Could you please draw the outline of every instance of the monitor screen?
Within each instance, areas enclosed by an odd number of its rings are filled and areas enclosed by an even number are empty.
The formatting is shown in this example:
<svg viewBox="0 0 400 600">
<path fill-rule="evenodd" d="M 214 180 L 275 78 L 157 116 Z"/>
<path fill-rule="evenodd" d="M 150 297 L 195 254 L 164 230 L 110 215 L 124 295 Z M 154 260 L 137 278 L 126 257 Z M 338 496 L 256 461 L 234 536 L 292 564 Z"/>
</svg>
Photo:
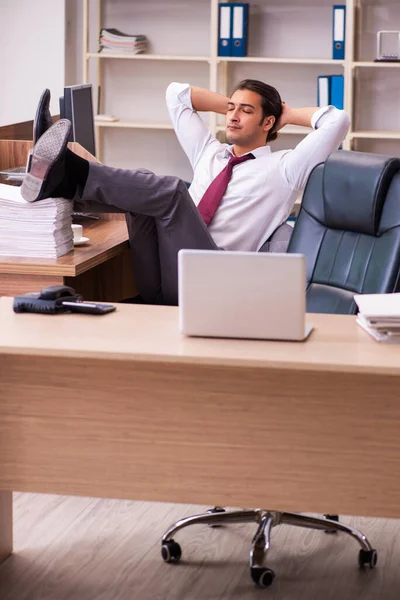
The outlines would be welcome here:
<svg viewBox="0 0 400 600">
<path fill-rule="evenodd" d="M 60 99 L 60 117 L 68 119 L 72 122 L 72 128 L 70 140 L 80 143 L 85 149 L 95 156 L 95 136 L 92 93 L 92 84 L 81 84 L 83 85 L 68 86 L 64 88 L 64 97 Z"/>
</svg>

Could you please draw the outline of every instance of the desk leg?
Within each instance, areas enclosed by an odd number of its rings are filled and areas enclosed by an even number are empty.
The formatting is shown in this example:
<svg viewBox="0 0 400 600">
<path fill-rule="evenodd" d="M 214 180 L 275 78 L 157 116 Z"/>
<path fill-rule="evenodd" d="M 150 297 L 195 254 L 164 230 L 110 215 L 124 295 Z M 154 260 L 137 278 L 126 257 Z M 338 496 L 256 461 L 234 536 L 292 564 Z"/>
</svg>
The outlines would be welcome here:
<svg viewBox="0 0 400 600">
<path fill-rule="evenodd" d="M 6 559 L 12 552 L 13 542 L 12 500 L 12 492 L 4 491 L 0 491 L 0 563 Z"/>
</svg>

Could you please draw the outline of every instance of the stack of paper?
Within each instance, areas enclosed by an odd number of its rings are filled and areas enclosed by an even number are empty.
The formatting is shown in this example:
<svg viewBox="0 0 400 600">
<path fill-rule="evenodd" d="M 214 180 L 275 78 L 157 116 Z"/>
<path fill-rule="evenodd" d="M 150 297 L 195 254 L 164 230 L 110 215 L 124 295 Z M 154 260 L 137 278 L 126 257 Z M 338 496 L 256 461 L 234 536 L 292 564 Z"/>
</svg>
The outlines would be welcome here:
<svg viewBox="0 0 400 600">
<path fill-rule="evenodd" d="M 116 28 L 106 29 L 102 28 L 100 32 L 100 51 L 107 51 L 115 53 L 127 53 L 134 54 L 145 53 L 148 48 L 148 41 L 146 35 L 132 35 L 123 33 Z"/>
<path fill-rule="evenodd" d="M 73 250 L 73 237 L 71 229 L 73 202 L 62 198 L 51 198 L 32 203 L 25 201 L 22 197 L 19 187 L 4 184 L 0 184 L 0 256 L 15 257 L 29 257 L 56 258 Z"/>
<path fill-rule="evenodd" d="M 359 309 L 357 317 L 357 323 L 362 327 L 375 339 L 379 341 L 400 342 L 400 293 L 395 293 L 391 294 L 375 294 L 355 295 L 354 298 Z"/>
</svg>

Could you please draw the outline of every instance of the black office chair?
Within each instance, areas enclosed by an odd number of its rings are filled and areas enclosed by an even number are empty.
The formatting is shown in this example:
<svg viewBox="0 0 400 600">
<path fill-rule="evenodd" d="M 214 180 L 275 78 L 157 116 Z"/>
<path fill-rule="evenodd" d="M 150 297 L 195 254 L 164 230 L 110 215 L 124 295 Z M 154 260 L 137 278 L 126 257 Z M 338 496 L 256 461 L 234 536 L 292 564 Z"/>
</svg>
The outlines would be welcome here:
<svg viewBox="0 0 400 600">
<path fill-rule="evenodd" d="M 300 252 L 306 256 L 307 266 L 307 312 L 346 314 L 356 314 L 356 305 L 353 298 L 354 294 L 373 293 L 390 293 L 399 291 L 400 257 L 400 159 L 366 153 L 339 151 L 331 155 L 326 163 L 315 168 L 308 181 L 301 209 L 288 248 L 288 252 Z"/>
<path fill-rule="evenodd" d="M 389 293 L 399 291 L 400 253 L 400 159 L 358 152 L 337 151 L 325 163 L 318 165 L 310 175 L 304 194 L 301 208 L 293 232 L 289 225 L 283 225 L 261 250 L 266 251 L 275 250 L 271 242 L 288 243 L 288 252 L 305 254 L 307 264 L 307 312 L 354 314 L 357 308 L 352 296 L 356 293 Z M 270 586 L 274 578 L 274 572 L 265 566 L 272 528 L 280 523 L 332 532 L 342 531 L 355 539 L 361 547 L 358 560 L 360 567 L 376 565 L 377 553 L 362 533 L 339 522 L 337 515 L 326 515 L 323 519 L 292 513 L 264 510 L 226 511 L 219 506 L 203 514 L 183 519 L 172 526 L 162 537 L 162 557 L 167 562 L 178 562 L 181 556 L 181 549 L 173 536 L 182 528 L 195 524 L 219 525 L 233 523 L 257 522 L 258 526 L 250 555 L 251 577 L 260 588 Z"/>
</svg>

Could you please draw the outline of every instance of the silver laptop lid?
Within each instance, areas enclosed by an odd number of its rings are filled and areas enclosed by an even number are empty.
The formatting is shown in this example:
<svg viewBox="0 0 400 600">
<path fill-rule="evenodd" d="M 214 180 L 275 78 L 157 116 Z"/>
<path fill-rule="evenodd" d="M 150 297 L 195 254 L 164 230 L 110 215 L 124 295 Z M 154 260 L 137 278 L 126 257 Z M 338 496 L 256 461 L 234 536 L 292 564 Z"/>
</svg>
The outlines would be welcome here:
<svg viewBox="0 0 400 600">
<path fill-rule="evenodd" d="M 179 301 L 179 323 L 180 331 L 187 335 L 200 336 L 293 340 L 302 340 L 305 336 L 305 318 L 306 266 L 305 257 L 300 254 L 284 254 L 199 250 L 180 250 L 178 257 Z"/>
</svg>

